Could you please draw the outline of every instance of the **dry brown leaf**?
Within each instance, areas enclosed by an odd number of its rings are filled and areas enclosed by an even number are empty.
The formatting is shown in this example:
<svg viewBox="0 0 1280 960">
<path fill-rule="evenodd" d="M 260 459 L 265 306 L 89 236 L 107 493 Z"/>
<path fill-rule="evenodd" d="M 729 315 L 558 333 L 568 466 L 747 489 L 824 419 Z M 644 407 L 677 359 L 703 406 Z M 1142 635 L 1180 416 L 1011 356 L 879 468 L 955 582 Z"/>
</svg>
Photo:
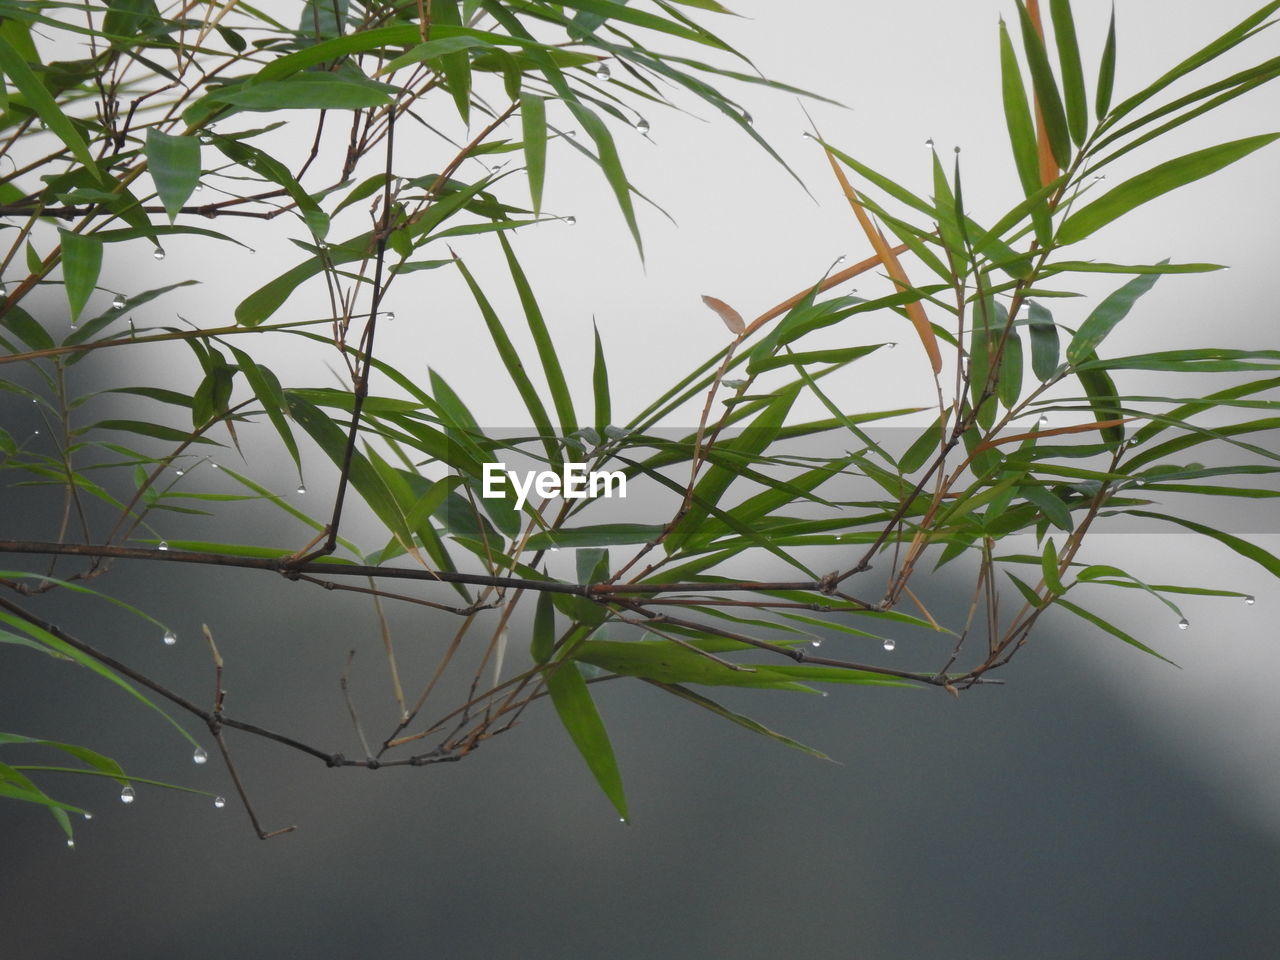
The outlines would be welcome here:
<svg viewBox="0 0 1280 960">
<path fill-rule="evenodd" d="M 1051 147 L 1044 121 L 1038 97 L 1034 97 L 1039 164 L 1042 186 L 1046 186 L 1059 176 L 1059 168 Z M 1040 13 L 1038 0 L 1027 0 L 1026 7 L 1028 15 L 1042 43 L 1046 40 Z"/>
<path fill-rule="evenodd" d="M 1124 424 L 1138 418 L 1127 417 L 1073 425 L 1024 433 L 983 441 L 974 448 L 973 455 L 1000 445 L 1017 442 L 1034 437 L 1038 438 L 1103 429 Z"/>
<path fill-rule="evenodd" d="M 896 255 L 878 228 L 871 221 L 831 151 L 827 151 L 827 157 L 839 183 L 869 241 L 889 275 L 901 289 L 908 289 L 911 285 Z M 939 374 L 942 369 L 942 359 L 937 339 L 920 302 L 915 301 L 904 306 L 927 353 L 934 373 Z"/>
<path fill-rule="evenodd" d="M 740 336 L 746 332 L 746 325 L 740 313 L 723 301 L 711 296 L 703 295 L 702 299 L 705 304 L 717 313 L 729 330 L 736 335 Z"/>
</svg>

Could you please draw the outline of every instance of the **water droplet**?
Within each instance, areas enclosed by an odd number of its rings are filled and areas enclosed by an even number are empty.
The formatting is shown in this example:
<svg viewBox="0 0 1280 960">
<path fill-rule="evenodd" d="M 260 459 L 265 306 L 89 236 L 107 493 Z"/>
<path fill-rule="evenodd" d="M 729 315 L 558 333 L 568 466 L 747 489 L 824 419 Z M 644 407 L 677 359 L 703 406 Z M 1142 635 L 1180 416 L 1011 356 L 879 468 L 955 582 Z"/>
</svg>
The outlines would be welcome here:
<svg viewBox="0 0 1280 960">
<path fill-rule="evenodd" d="M 204 190 L 204 186 L 201 182 L 197 182 L 194 188 L 194 192 L 200 192 Z"/>
<path fill-rule="evenodd" d="M 1245 604 L 1251 606 L 1256 604 L 1256 598 L 1251 595 L 1244 597 Z"/>
<path fill-rule="evenodd" d="M 802 131 L 802 137 L 808 139 L 814 139 L 812 134 L 808 131 Z"/>
<path fill-rule="evenodd" d="M 125 804 L 132 804 L 135 800 L 136 796 L 136 792 L 134 788 L 131 784 L 126 784 L 121 791 L 120 798 L 121 802 Z"/>
<path fill-rule="evenodd" d="M 67 847 L 73 849 L 75 848 L 75 842 L 73 838 L 68 838 L 66 842 Z"/>
<path fill-rule="evenodd" d="M 560 548 L 553 546 L 549 548 L 551 553 L 552 552 L 559 552 Z"/>
<path fill-rule="evenodd" d="M 226 804 L 226 799 L 221 796 L 216 796 L 213 801 L 213 806 L 217 809 L 223 809 Z"/>
<path fill-rule="evenodd" d="M 848 257 L 844 254 L 840 254 L 835 260 L 836 264 L 844 263 Z"/>
<path fill-rule="evenodd" d="M 175 471 L 177 477 L 183 477 L 185 474 L 185 470 L 181 468 L 177 468 Z"/>
<path fill-rule="evenodd" d="M 1177 625 L 1180 630 L 1187 630 L 1189 627 L 1189 621 L 1184 617 L 1179 620 Z"/>
<path fill-rule="evenodd" d="M 888 342 L 885 347 L 890 350 L 895 349 L 898 344 L 895 340 L 894 342 Z"/>
<path fill-rule="evenodd" d="M 639 117 L 635 123 L 635 129 L 642 135 L 649 133 L 650 129 L 650 124 L 645 118 Z"/>
<path fill-rule="evenodd" d="M 112 308 L 118 310 L 124 308 L 126 301 L 125 297 L 121 294 L 116 294 L 112 302 Z"/>
<path fill-rule="evenodd" d="M 296 490 L 297 495 L 304 495 L 308 492 L 305 484 L 300 484 Z"/>
<path fill-rule="evenodd" d="M 571 129 L 566 131 L 566 135 L 572 138 L 576 138 L 579 132 L 575 129 Z"/>
<path fill-rule="evenodd" d="M 92 812 L 86 811 L 83 814 L 83 819 L 88 820 L 92 820 L 93 816 Z"/>
<path fill-rule="evenodd" d="M 883 642 L 882 647 L 887 652 L 892 652 L 896 647 L 896 641 L 892 638 L 886 638 Z"/>
<path fill-rule="evenodd" d="M 167 629 L 163 636 L 163 643 L 168 646 L 173 646 L 177 641 L 177 636 L 175 632 Z"/>
<path fill-rule="evenodd" d="M 162 248 L 157 246 L 153 251 L 152 257 L 157 261 L 164 261 L 166 254 Z"/>
<path fill-rule="evenodd" d="M 928 138 L 925 142 L 926 148 L 932 150 L 936 144 L 932 138 Z"/>
<path fill-rule="evenodd" d="M 202 144 L 208 144 L 212 143 L 212 136 L 207 133 L 203 133 L 199 135 L 199 139 Z"/>
<path fill-rule="evenodd" d="M 391 311 L 388 311 L 383 314 L 384 319 L 388 321 L 393 321 L 397 318 L 395 312 Z"/>
<path fill-rule="evenodd" d="M 568 225 L 573 226 L 577 224 L 577 220 L 576 217 L 571 215 L 563 218 L 565 223 Z"/>
<path fill-rule="evenodd" d="M 815 638 L 810 641 L 812 647 L 816 648 L 821 646 L 823 642 L 821 638 Z"/>
<path fill-rule="evenodd" d="M 743 110 L 741 115 L 744 122 L 748 124 L 753 124 L 753 118 L 751 114 L 745 110 Z"/>
<path fill-rule="evenodd" d="M 1049 424 L 1049 418 L 1045 415 L 1041 415 L 1036 422 L 1037 429 L 1045 429 Z"/>
<path fill-rule="evenodd" d="M 220 469 L 219 464 L 215 462 L 210 462 L 210 468 L 215 470 Z"/>
<path fill-rule="evenodd" d="M 169 546 L 167 541 L 161 540 L 157 545 L 157 549 L 161 551 L 169 551 Z"/>
<path fill-rule="evenodd" d="M 201 747 L 197 747 L 193 753 L 192 758 L 194 764 L 201 765 L 207 763 L 208 759 L 208 753 Z"/>
<path fill-rule="evenodd" d="M 828 691 L 822 690 L 824 691 L 819 691 L 821 696 L 824 697 L 828 697 L 829 695 L 829 691 Z"/>
<path fill-rule="evenodd" d="M 77 323 L 74 321 L 72 321 L 69 326 L 70 331 L 75 331 L 77 328 Z"/>
<path fill-rule="evenodd" d="M 252 168 L 256 168 L 258 165 L 258 160 L 252 157 L 248 160 L 247 165 Z"/>
<path fill-rule="evenodd" d="M 1097 181 L 1101 181 L 1107 179 L 1105 174 L 1094 175 L 1093 180 Z"/>
<path fill-rule="evenodd" d="M 596 72 L 596 78 L 603 80 L 608 80 L 611 76 L 611 72 L 607 64 L 603 63 L 600 63 Z"/>
</svg>

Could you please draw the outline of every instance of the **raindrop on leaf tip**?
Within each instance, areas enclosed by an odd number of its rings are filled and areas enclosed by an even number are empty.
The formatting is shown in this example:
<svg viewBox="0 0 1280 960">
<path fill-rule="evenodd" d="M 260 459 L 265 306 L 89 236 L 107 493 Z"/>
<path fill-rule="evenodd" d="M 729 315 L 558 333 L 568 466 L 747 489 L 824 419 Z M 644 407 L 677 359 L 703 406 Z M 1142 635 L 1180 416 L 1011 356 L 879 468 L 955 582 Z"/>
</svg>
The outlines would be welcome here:
<svg viewBox="0 0 1280 960">
<path fill-rule="evenodd" d="M 130 784 L 126 784 L 121 791 L 120 798 L 121 802 L 125 804 L 132 804 L 136 797 L 136 792 L 134 787 Z"/>
<path fill-rule="evenodd" d="M 165 259 L 166 255 L 165 251 L 160 247 L 156 247 L 153 251 L 152 257 L 157 261 L 162 261 Z"/>
<path fill-rule="evenodd" d="M 116 294 L 112 302 L 112 308 L 118 310 L 124 308 L 126 303 L 125 297 L 121 294 Z"/>
<path fill-rule="evenodd" d="M 643 135 L 649 133 L 650 129 L 650 124 L 645 118 L 641 117 L 636 120 L 635 129 Z"/>
<path fill-rule="evenodd" d="M 216 796 L 213 801 L 213 806 L 217 809 L 223 809 L 226 804 L 226 799 L 221 796 Z"/>
<path fill-rule="evenodd" d="M 161 551 L 169 551 L 169 546 L 167 541 L 161 540 L 157 545 L 157 549 Z"/>
<path fill-rule="evenodd" d="M 177 641 L 177 636 L 175 632 L 167 629 L 163 636 L 163 643 L 167 646 L 173 646 Z"/>
<path fill-rule="evenodd" d="M 564 222 L 569 226 L 573 226 L 577 224 L 577 221 L 576 217 L 571 215 L 564 218 Z"/>
<path fill-rule="evenodd" d="M 66 842 L 67 848 L 74 849 L 76 845 L 74 839 L 68 838 Z"/>
<path fill-rule="evenodd" d="M 896 642 L 893 638 L 888 638 L 883 641 L 882 647 L 887 652 L 892 652 L 896 647 Z"/>
<path fill-rule="evenodd" d="M 1244 597 L 1244 603 L 1251 606 L 1256 603 L 1256 598 L 1251 595 Z"/>
<path fill-rule="evenodd" d="M 821 646 L 823 641 L 819 638 L 815 638 L 810 641 L 811 646 L 816 648 Z"/>
<path fill-rule="evenodd" d="M 307 493 L 307 489 L 305 485 L 301 484 L 296 488 L 296 493 L 299 495 L 304 495 Z"/>
<path fill-rule="evenodd" d="M 207 763 L 208 759 L 208 753 L 201 747 L 197 747 L 193 753 L 192 758 L 194 764 L 201 765 Z"/>
<path fill-rule="evenodd" d="M 1180 630 L 1187 630 L 1189 627 L 1189 621 L 1184 617 L 1179 620 L 1177 625 Z"/>
</svg>

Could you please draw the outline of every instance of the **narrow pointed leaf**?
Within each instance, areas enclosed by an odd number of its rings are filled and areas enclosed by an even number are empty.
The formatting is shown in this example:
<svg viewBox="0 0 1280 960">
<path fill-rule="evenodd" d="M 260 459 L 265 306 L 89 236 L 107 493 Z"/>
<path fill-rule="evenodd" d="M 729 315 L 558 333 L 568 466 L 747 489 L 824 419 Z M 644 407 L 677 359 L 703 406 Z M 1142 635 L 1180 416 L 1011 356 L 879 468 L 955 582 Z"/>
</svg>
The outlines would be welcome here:
<svg viewBox="0 0 1280 960">
<path fill-rule="evenodd" d="M 0 36 L 0 70 L 26 99 L 31 108 L 71 152 L 74 157 L 100 182 L 104 182 L 103 177 L 84 139 L 68 117 L 62 112 L 54 98 L 33 71 L 22 54 L 18 52 L 4 36 Z"/>
<path fill-rule="evenodd" d="M 1280 133 L 1271 133 L 1223 143 L 1165 162 L 1122 183 L 1068 217 L 1059 230 L 1058 241 L 1063 245 L 1082 240 L 1129 211 L 1163 194 L 1212 174 L 1280 138 Z"/>
<path fill-rule="evenodd" d="M 1095 114 L 1098 120 L 1102 120 L 1108 113 L 1114 85 L 1117 46 L 1116 35 L 1115 9 L 1113 3 L 1106 42 L 1100 62 L 1095 101 Z"/>
<path fill-rule="evenodd" d="M 1160 275 L 1155 272 L 1136 277 L 1108 296 L 1092 311 L 1073 337 L 1066 350 L 1067 361 L 1073 365 L 1081 363 L 1092 354 L 1106 337 L 1128 314 L 1136 301 L 1153 287 Z M 1160 263 L 1168 263 L 1167 259 Z"/>
<path fill-rule="evenodd" d="M 546 685 L 562 724 L 583 757 L 600 787 L 624 821 L 628 819 L 627 806 L 621 778 L 611 743 L 588 688 L 575 662 L 565 661 L 545 672 Z"/>
<path fill-rule="evenodd" d="M 1035 375 L 1042 383 L 1048 380 L 1055 374 L 1060 362 L 1060 346 L 1058 330 L 1051 313 L 1036 301 L 1029 304 L 1029 331 L 1031 344 L 1032 368 Z"/>
<path fill-rule="evenodd" d="M 596 430 L 602 434 L 611 421 L 611 398 L 607 366 L 598 327 L 593 322 L 594 340 L 593 385 Z"/>
<path fill-rule="evenodd" d="M 1041 33 L 1022 0 L 1017 3 L 1025 51 L 1032 78 L 1036 102 L 1056 166 L 1063 169 L 1069 166 L 1071 157 L 1071 140 L 1061 99 Z M 1046 179 L 1050 181 L 1057 177 L 1054 169 Z"/>
<path fill-rule="evenodd" d="M 1072 140 L 1078 145 L 1082 145 L 1088 133 L 1088 106 L 1080 54 L 1070 0 L 1050 0 L 1050 8 L 1062 79 L 1066 116 Z"/>
<path fill-rule="evenodd" d="M 521 121 L 527 172 L 533 212 L 539 215 L 541 208 L 546 167 L 547 133 L 545 99 L 525 92 L 520 97 Z"/>
</svg>

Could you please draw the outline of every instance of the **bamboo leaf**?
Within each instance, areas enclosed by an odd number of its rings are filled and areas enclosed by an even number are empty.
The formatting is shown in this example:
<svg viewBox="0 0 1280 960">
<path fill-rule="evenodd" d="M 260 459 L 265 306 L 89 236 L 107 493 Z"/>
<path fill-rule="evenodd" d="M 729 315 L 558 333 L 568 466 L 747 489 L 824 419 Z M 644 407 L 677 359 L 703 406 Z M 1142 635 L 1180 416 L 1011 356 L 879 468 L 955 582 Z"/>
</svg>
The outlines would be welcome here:
<svg viewBox="0 0 1280 960">
<path fill-rule="evenodd" d="M 1137 300 L 1152 288 L 1160 276 L 1156 272 L 1136 277 L 1108 296 L 1092 311 L 1073 337 L 1066 350 L 1066 356 L 1069 363 L 1075 365 L 1083 362 L 1096 352 L 1097 348 L 1106 337 L 1128 314 Z M 1167 259 L 1160 264 L 1169 263 Z"/>
<path fill-rule="evenodd" d="M 1080 53 L 1070 0 L 1050 0 L 1051 13 L 1062 78 L 1067 121 L 1072 139 L 1078 146 L 1083 144 L 1088 132 L 1088 107 Z"/>
<path fill-rule="evenodd" d="M 53 97 L 29 66 L 22 54 L 18 52 L 4 36 L 0 34 L 0 70 L 26 99 L 31 108 L 92 176 L 101 183 L 105 181 L 84 139 L 74 125 L 62 111 Z"/>
<path fill-rule="evenodd" d="M 205 98 L 208 102 L 227 104 L 244 111 L 267 112 L 290 109 L 299 110 L 356 110 L 387 105 L 400 88 L 363 78 L 354 79 L 342 74 L 323 72 L 319 73 L 299 73 L 282 80 L 235 86 L 214 92 Z"/>
<path fill-rule="evenodd" d="M 544 664 L 550 659 L 555 643 L 555 609 L 553 603 L 553 595 L 549 592 L 544 591 L 539 594 L 536 607 L 530 650 L 530 654 L 535 663 Z M 569 666 L 563 669 L 573 669 Z"/>
<path fill-rule="evenodd" d="M 767 737 L 822 760 L 832 760 L 828 755 L 769 728 L 748 717 L 737 713 L 711 699 L 680 685 L 655 681 L 647 681 L 664 690 L 760 735 Z"/>
<path fill-rule="evenodd" d="M 583 757 L 601 789 L 617 811 L 623 822 L 629 818 L 621 777 L 611 743 L 584 679 L 573 661 L 564 661 L 544 672 L 547 688 L 562 724 Z"/>
<path fill-rule="evenodd" d="M 611 422 L 611 404 L 608 372 L 598 328 L 593 319 L 594 343 L 593 388 L 595 412 L 595 423 L 597 431 L 602 434 Z"/>
<path fill-rule="evenodd" d="M 1116 38 L 1115 8 L 1113 3 L 1108 32 L 1100 62 L 1095 101 L 1095 115 L 1100 122 L 1108 113 L 1114 84 L 1117 45 Z"/>
<path fill-rule="evenodd" d="M 1043 39 L 1022 0 L 1018 0 L 1017 4 L 1025 51 L 1032 78 L 1036 102 L 1047 135 L 1054 160 L 1058 168 L 1065 169 L 1071 164 L 1071 139 L 1061 98 L 1052 71 Z M 1047 179 L 1052 180 L 1057 175 L 1055 170 Z"/>
<path fill-rule="evenodd" d="M 62 250 L 63 272 L 65 291 L 69 306 L 71 323 L 75 323 L 96 286 L 101 267 L 103 251 L 101 240 L 96 236 L 70 232 L 60 229 L 59 233 Z"/>
<path fill-rule="evenodd" d="M 1173 666 L 1177 667 L 1178 665 L 1106 620 L 1060 597 L 1055 602 L 1055 603 L 1098 627 L 1111 635 L 1136 648 Z"/>
<path fill-rule="evenodd" d="M 1280 132 L 1245 138 L 1212 146 L 1163 163 L 1122 183 L 1068 217 L 1059 229 L 1057 240 L 1064 245 L 1080 241 L 1129 211 L 1163 194 L 1212 174 L 1280 138 Z"/>
<path fill-rule="evenodd" d="M 523 91 L 520 98 L 520 109 L 527 174 L 534 214 L 540 213 L 544 186 L 546 165 L 547 133 L 545 99 Z"/>
<path fill-rule="evenodd" d="M 516 286 L 530 331 L 535 343 L 560 424 L 563 436 L 568 436 L 577 430 L 578 426 L 570 391 L 554 344 L 528 280 L 504 234 L 499 234 L 499 239 Z"/>
<path fill-rule="evenodd" d="M 172 223 L 191 195 L 199 181 L 201 170 L 200 142 L 196 136 L 174 136 L 163 133 L 154 126 L 147 129 L 146 152 L 149 170 L 162 203 Z"/>
</svg>

